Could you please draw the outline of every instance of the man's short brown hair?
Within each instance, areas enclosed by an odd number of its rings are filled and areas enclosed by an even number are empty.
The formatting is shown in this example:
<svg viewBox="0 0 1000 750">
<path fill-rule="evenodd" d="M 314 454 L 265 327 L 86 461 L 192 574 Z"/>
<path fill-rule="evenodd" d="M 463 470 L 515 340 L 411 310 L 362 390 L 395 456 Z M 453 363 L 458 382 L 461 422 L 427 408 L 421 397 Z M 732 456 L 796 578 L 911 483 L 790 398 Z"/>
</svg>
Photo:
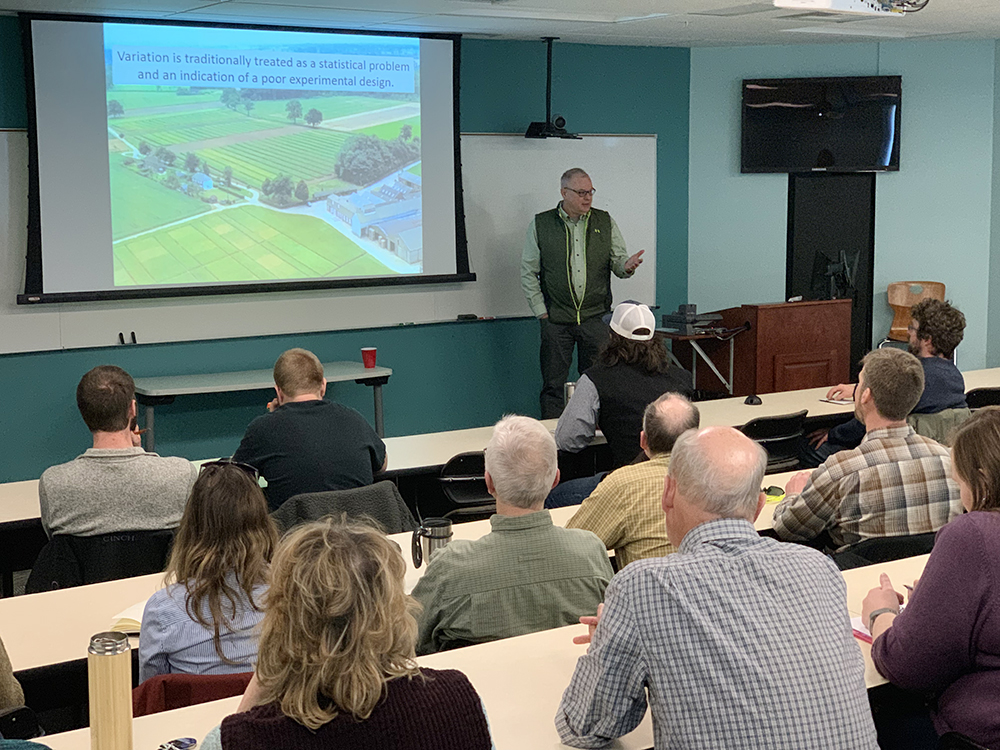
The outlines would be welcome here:
<svg viewBox="0 0 1000 750">
<path fill-rule="evenodd" d="M 864 388 L 871 391 L 876 410 L 887 419 L 895 421 L 905 420 L 907 416 L 917 404 L 923 392 L 924 386 L 924 372 L 921 363 L 914 355 L 897 348 L 875 349 L 862 359 Z M 861 395 L 859 392 L 854 398 L 860 399 Z"/>
<path fill-rule="evenodd" d="M 133 379 L 128 373 L 119 367 L 111 365 L 94 367 L 82 377 L 78 385 L 76 393 L 77 405 L 84 421 L 91 432 L 118 432 L 129 427 L 130 408 L 135 396 L 135 388 Z"/>
<path fill-rule="evenodd" d="M 911 317 L 919 326 L 916 335 L 919 340 L 931 340 L 932 354 L 951 359 L 955 349 L 963 339 L 966 322 L 965 316 L 948 302 L 932 299 L 926 299 L 919 302 L 911 308 Z"/>
<path fill-rule="evenodd" d="M 295 397 L 305 394 L 319 393 L 322 389 L 324 378 L 323 366 L 317 357 L 310 351 L 300 348 L 293 348 L 280 355 L 274 366 L 273 375 L 276 386 L 288 397 Z"/>
</svg>

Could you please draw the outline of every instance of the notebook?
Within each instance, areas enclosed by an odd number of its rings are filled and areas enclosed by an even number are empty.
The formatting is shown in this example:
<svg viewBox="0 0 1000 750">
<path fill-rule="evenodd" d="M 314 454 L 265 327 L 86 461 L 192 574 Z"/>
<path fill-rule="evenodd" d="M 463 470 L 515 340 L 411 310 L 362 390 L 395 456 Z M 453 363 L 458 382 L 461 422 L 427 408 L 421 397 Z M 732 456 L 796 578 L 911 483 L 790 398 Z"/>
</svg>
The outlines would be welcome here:
<svg viewBox="0 0 1000 750">
<path fill-rule="evenodd" d="M 146 604 L 146 600 L 142 601 L 133 605 L 112 617 L 112 623 L 110 630 L 114 632 L 122 632 L 128 634 L 139 634 L 144 609 Z"/>
</svg>

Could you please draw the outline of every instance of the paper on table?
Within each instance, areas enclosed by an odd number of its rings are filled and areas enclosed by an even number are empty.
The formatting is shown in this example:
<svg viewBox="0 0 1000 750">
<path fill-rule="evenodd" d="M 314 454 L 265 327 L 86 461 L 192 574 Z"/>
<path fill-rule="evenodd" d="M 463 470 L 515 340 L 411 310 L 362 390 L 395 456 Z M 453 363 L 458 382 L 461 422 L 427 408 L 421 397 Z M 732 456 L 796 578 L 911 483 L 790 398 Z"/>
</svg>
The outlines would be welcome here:
<svg viewBox="0 0 1000 750">
<path fill-rule="evenodd" d="M 139 633 L 146 600 L 144 600 L 131 606 L 112 617 L 111 631 L 132 634 L 137 634 Z"/>
<path fill-rule="evenodd" d="M 857 638 L 868 643 L 872 643 L 873 639 L 867 626 L 859 615 L 851 618 L 851 622 L 854 635 Z"/>
<path fill-rule="evenodd" d="M 821 398 L 820 401 L 832 404 L 839 405 L 849 405 L 854 403 L 854 399 L 837 399 Z"/>
</svg>

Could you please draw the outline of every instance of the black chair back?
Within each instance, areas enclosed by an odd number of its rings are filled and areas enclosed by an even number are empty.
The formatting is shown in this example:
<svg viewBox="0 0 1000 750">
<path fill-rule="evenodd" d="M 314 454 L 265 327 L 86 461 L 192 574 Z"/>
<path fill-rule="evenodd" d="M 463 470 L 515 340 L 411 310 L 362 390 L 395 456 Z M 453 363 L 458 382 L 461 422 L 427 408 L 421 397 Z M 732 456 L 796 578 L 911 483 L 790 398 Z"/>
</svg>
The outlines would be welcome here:
<svg viewBox="0 0 1000 750">
<path fill-rule="evenodd" d="M 874 538 L 865 540 L 843 551 L 832 556 L 834 561 L 841 570 L 845 570 L 930 553 L 934 545 L 936 532 L 929 532 L 924 534 Z"/>
<path fill-rule="evenodd" d="M 485 479 L 485 454 L 481 451 L 458 454 L 450 459 L 442 468 L 439 478 L 440 487 L 446 499 L 454 507 L 442 515 L 454 521 L 467 521 L 487 518 L 495 513 L 496 505 L 494 500 L 487 490 Z"/>
<path fill-rule="evenodd" d="M 985 388 L 976 388 L 966 393 L 966 401 L 969 409 L 976 409 L 988 406 L 993 406 L 1000 405 L 1000 387 L 989 387 Z"/>
<path fill-rule="evenodd" d="M 798 467 L 798 445 L 804 433 L 804 426 L 807 410 L 803 410 L 796 413 L 766 417 L 760 417 L 749 421 L 740 428 L 743 433 L 765 448 L 768 454 L 767 472 L 772 473 L 792 470 Z"/>
<path fill-rule="evenodd" d="M 984 745 L 979 744 L 967 736 L 958 732 L 948 732 L 940 736 L 939 741 L 937 746 L 938 750 L 992 750 Z"/>
<path fill-rule="evenodd" d="M 406 505 L 394 482 L 384 480 L 371 485 L 352 489 L 298 494 L 287 500 L 271 515 L 281 531 L 286 531 L 296 525 L 331 515 L 337 516 L 344 515 L 353 520 L 374 522 L 387 534 L 412 531 L 417 525 L 410 510 Z"/>
<path fill-rule="evenodd" d="M 155 573 L 165 569 L 176 530 L 158 530 L 123 531 L 93 536 L 54 535 L 43 548 L 33 566 L 26 585 L 26 593 L 34 593 Z"/>
</svg>

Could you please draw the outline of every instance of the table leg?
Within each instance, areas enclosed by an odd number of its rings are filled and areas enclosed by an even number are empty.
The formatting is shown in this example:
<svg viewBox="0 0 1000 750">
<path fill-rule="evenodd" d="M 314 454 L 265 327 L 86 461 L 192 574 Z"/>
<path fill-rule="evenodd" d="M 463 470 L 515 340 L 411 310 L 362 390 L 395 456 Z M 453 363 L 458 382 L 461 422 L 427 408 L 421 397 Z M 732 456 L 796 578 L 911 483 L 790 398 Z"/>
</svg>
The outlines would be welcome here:
<svg viewBox="0 0 1000 750">
<path fill-rule="evenodd" d="M 691 370 L 692 374 L 692 389 L 697 389 L 697 356 L 699 349 L 695 341 L 691 341 L 690 343 L 692 347 L 692 366 Z"/>
<path fill-rule="evenodd" d="M 384 416 L 383 411 L 382 388 L 381 384 L 376 384 L 373 386 L 374 402 L 374 411 L 375 427 L 376 433 L 380 438 L 384 438 Z"/>
<path fill-rule="evenodd" d="M 726 380 L 710 358 L 706 354 L 697 342 L 692 340 L 690 343 L 694 352 L 702 358 L 712 371 L 726 387 L 728 391 L 731 395 L 733 391 L 732 374 L 732 358 L 730 361 L 730 378 L 728 382 Z M 692 357 L 694 358 L 696 364 L 696 357 Z"/>
<path fill-rule="evenodd" d="M 154 406 L 150 404 L 145 406 L 145 422 L 146 450 L 150 452 L 155 452 L 154 415 Z"/>
<path fill-rule="evenodd" d="M 729 375 L 728 390 L 730 395 L 733 395 L 734 389 L 734 342 L 735 336 L 729 339 Z"/>
</svg>

